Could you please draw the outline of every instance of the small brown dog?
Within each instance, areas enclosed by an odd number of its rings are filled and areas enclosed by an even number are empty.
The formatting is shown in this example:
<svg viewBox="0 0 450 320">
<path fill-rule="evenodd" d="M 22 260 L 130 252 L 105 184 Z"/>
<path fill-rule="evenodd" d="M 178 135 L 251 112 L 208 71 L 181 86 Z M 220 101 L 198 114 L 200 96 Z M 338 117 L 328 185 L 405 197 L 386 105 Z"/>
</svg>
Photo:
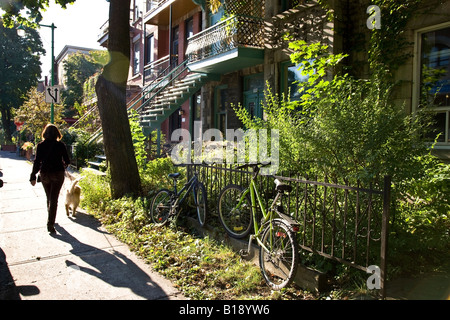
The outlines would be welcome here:
<svg viewBox="0 0 450 320">
<path fill-rule="evenodd" d="M 68 217 L 69 215 L 69 210 L 71 207 L 72 211 L 72 217 L 74 217 L 76 213 L 76 210 L 79 205 L 81 196 L 81 188 L 78 184 L 78 182 L 83 178 L 76 178 L 70 174 L 66 171 L 66 176 L 69 178 L 70 182 L 69 188 L 67 188 L 66 192 L 65 203 L 66 213 Z"/>
</svg>

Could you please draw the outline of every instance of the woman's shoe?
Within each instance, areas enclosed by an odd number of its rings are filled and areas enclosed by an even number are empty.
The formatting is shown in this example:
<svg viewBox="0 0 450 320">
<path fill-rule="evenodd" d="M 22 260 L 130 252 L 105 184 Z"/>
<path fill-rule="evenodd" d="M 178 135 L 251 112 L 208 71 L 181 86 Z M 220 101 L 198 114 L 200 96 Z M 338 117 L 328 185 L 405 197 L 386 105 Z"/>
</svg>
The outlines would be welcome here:
<svg viewBox="0 0 450 320">
<path fill-rule="evenodd" d="M 55 234 L 56 232 L 55 228 L 52 226 L 47 226 L 48 233 L 49 231 L 51 234 Z"/>
</svg>

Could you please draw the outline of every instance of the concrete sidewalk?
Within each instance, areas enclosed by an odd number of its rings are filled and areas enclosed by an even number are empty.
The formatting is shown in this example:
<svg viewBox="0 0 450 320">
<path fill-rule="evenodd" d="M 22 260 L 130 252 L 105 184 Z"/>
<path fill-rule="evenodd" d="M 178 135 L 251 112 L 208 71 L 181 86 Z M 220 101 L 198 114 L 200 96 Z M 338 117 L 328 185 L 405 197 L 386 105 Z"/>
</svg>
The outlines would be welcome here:
<svg viewBox="0 0 450 320">
<path fill-rule="evenodd" d="M 46 226 L 47 218 L 45 194 L 41 183 L 32 187 L 28 180 L 31 172 L 31 163 L 13 153 L 0 150 L 0 168 L 3 174 L 4 185 L 0 190 L 0 300 L 32 299 L 37 300 L 135 300 L 139 299 L 166 300 L 180 300 L 184 299 L 181 293 L 173 287 L 172 283 L 156 273 L 122 243 L 104 229 L 96 219 L 79 209 L 75 218 L 65 216 L 64 196 L 60 196 L 55 227 L 57 231 L 56 235 L 49 235 Z"/>
</svg>

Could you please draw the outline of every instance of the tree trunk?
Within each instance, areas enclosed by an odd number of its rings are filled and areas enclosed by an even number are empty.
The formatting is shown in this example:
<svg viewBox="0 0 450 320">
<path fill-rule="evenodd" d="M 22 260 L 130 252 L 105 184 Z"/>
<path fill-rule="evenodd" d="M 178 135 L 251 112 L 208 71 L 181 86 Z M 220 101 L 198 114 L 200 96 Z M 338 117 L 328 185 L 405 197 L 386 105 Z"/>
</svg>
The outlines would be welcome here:
<svg viewBox="0 0 450 320">
<path fill-rule="evenodd" d="M 129 24 L 130 0 L 110 0 L 108 49 L 110 56 L 110 62 L 105 67 L 96 84 L 96 91 L 98 99 L 98 107 L 102 125 L 105 154 L 108 161 L 111 177 L 111 185 L 112 197 L 116 199 L 128 194 L 138 194 L 141 190 L 140 178 L 135 156 L 126 107 L 126 85 L 130 60 L 130 28 Z"/>
<path fill-rule="evenodd" d="M 11 126 L 11 117 L 10 110 L 8 109 L 3 109 L 2 107 L 1 111 L 2 119 L 2 125 L 4 130 L 5 136 L 5 140 L 7 143 L 11 143 L 12 141 L 12 134 L 10 126 Z"/>
</svg>

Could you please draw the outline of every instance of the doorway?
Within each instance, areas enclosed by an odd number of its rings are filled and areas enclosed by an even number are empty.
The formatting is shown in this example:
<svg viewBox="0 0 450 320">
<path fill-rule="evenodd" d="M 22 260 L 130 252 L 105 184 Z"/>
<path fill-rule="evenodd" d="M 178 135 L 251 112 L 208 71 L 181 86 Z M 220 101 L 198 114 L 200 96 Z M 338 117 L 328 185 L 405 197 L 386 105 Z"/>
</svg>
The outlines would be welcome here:
<svg viewBox="0 0 450 320">
<path fill-rule="evenodd" d="M 244 93 L 243 91 L 244 99 L 244 106 L 247 110 L 252 118 L 263 118 L 263 111 L 262 104 L 264 100 L 264 81 L 263 72 L 258 74 L 252 75 L 244 77 Z"/>
</svg>

